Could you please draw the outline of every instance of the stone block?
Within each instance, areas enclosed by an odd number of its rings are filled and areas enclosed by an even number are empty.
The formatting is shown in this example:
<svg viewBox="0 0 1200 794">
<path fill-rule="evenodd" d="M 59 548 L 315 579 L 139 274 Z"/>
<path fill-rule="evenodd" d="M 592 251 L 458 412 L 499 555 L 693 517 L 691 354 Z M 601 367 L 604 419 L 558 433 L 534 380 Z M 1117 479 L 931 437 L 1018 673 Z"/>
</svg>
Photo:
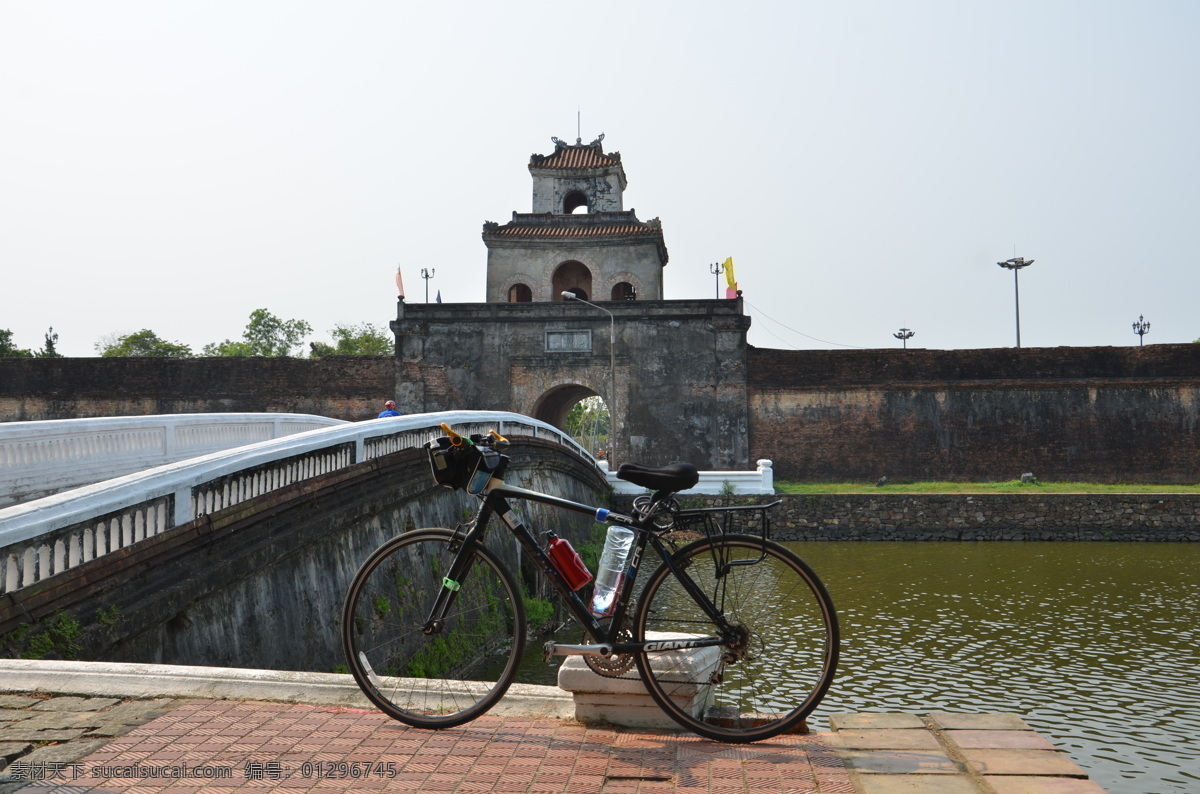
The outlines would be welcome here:
<svg viewBox="0 0 1200 794">
<path fill-rule="evenodd" d="M 603 722 L 630 727 L 677 729 L 678 725 L 665 714 L 652 699 L 635 670 L 618 679 L 602 676 L 591 670 L 581 656 L 569 656 L 559 668 L 558 686 L 572 694 L 576 709 L 575 718 L 582 722 Z M 720 660 L 720 649 L 715 647 L 663 652 L 655 656 L 651 663 L 655 667 L 679 668 L 684 676 L 693 681 L 705 681 L 711 676 Z M 671 697 L 685 709 L 698 716 L 709 705 L 704 698 L 706 691 L 695 685 L 684 685 Z M 672 633 L 648 633 L 648 639 L 684 639 L 690 635 Z"/>
<path fill-rule="evenodd" d="M 961 771 L 957 764 L 943 752 L 924 750 L 875 750 L 835 749 L 836 755 L 849 769 L 868 774 L 917 775 L 958 775 Z"/>
<path fill-rule="evenodd" d="M 830 728 L 834 731 L 866 729 L 923 729 L 927 727 L 920 718 L 912 714 L 896 713 L 851 713 L 849 714 L 834 714 L 829 717 Z"/>
<path fill-rule="evenodd" d="M 829 737 L 828 741 L 831 746 L 853 749 L 940 750 L 941 746 L 937 738 L 928 730 L 894 729 L 865 729 L 855 731 L 841 730 Z"/>
<path fill-rule="evenodd" d="M 927 715 L 936 728 L 944 730 L 1033 730 L 1030 726 L 1016 714 L 1006 713 L 996 713 L 974 714 L 932 712 Z"/>
<path fill-rule="evenodd" d="M 1058 752 L 1039 750 L 1011 749 L 962 749 L 962 754 L 972 772 L 984 775 L 1037 775 L 1063 777 L 1086 778 L 1087 774 L 1066 755 Z"/>
</svg>

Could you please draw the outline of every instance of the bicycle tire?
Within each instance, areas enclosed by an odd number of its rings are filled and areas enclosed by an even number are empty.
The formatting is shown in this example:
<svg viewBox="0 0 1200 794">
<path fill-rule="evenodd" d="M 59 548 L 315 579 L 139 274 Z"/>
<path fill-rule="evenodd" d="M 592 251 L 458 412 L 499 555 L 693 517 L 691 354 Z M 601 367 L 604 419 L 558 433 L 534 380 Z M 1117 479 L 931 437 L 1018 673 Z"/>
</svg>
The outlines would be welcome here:
<svg viewBox="0 0 1200 794">
<path fill-rule="evenodd" d="M 798 729 L 827 692 L 836 670 L 840 637 L 835 609 L 828 592 L 814 571 L 796 554 L 774 542 L 741 534 L 698 540 L 677 551 L 672 557 L 734 627 L 717 647 L 700 649 L 643 651 L 635 655 L 639 673 L 652 699 L 681 727 L 716 741 L 735 743 L 756 741 Z M 650 575 L 638 604 L 633 629 L 635 641 L 672 640 L 687 636 L 721 636 L 721 632 L 664 563 Z M 724 562 L 756 559 L 762 555 L 761 562 L 731 567 L 720 579 L 715 574 Z"/>
<path fill-rule="evenodd" d="M 454 602 L 440 632 L 427 634 L 422 630 L 463 536 L 448 529 L 420 529 L 404 533 L 380 546 L 361 566 L 349 588 L 343 610 L 342 639 L 350 671 L 367 698 L 389 716 L 410 726 L 436 729 L 453 727 L 477 718 L 497 703 L 513 680 L 526 642 L 525 607 L 515 580 L 495 555 L 482 545 L 476 547 L 472 565 L 461 578 Z"/>
</svg>

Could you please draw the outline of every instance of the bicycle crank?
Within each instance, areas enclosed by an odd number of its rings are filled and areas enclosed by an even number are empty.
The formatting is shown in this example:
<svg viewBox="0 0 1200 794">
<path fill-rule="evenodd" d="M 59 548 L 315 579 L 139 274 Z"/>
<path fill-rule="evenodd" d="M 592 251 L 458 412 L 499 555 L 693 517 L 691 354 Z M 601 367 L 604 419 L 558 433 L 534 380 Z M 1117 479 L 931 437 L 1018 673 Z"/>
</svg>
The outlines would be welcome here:
<svg viewBox="0 0 1200 794">
<path fill-rule="evenodd" d="M 578 655 L 607 657 L 613 653 L 613 646 L 609 644 L 567 644 L 548 641 L 543 647 L 542 661 L 547 663 L 555 656 L 569 656 Z"/>
</svg>

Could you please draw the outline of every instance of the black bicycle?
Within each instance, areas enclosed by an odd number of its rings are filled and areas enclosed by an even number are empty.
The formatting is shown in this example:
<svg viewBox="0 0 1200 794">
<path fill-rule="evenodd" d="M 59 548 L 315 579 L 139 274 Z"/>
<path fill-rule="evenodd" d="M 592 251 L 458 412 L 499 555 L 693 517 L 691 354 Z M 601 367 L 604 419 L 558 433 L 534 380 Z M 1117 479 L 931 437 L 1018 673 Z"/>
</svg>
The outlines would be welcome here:
<svg viewBox="0 0 1200 794">
<path fill-rule="evenodd" d="M 497 703 L 515 678 L 528 633 L 524 596 L 512 571 L 520 566 L 506 533 L 487 535 L 496 516 L 518 542 L 522 555 L 545 575 L 584 634 L 580 644 L 545 643 L 544 658 L 579 654 L 598 675 L 625 677 L 635 668 L 652 699 L 681 727 L 723 742 L 750 742 L 799 729 L 831 684 L 838 658 L 839 632 L 835 608 L 821 580 L 800 557 L 769 539 L 768 505 L 682 510 L 673 494 L 696 485 L 699 471 L 688 463 L 656 468 L 624 463 L 616 476 L 654 492 L 637 498 L 628 516 L 508 484 L 503 480 L 509 459 L 498 451 L 509 443 L 496 433 L 463 437 L 444 425 L 445 435 L 426 446 L 436 482 L 477 496 L 481 503 L 473 520 L 454 529 L 434 528 L 409 530 L 383 544 L 364 563 L 351 583 L 343 611 L 342 639 L 351 672 L 367 697 L 390 717 L 419 728 L 448 728 L 473 720 Z M 537 502 L 592 516 L 593 520 L 634 533 L 610 604 L 580 596 L 589 573 L 551 531 L 542 534 L 542 543 L 511 507 L 518 500 Z M 642 583 L 638 577 L 648 547 L 661 561 Z"/>
</svg>

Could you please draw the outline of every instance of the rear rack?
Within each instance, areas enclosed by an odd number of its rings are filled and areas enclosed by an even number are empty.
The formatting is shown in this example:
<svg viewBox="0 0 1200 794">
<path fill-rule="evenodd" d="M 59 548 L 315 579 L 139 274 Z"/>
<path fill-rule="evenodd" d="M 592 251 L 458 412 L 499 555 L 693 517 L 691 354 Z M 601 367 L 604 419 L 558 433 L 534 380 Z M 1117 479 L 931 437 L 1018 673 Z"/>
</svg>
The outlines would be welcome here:
<svg viewBox="0 0 1200 794">
<path fill-rule="evenodd" d="M 698 539 L 703 536 L 713 538 L 734 534 L 758 536 L 765 541 L 770 539 L 770 524 L 769 511 L 783 501 L 779 500 L 767 504 L 677 510 L 673 515 L 674 523 L 664 530 L 673 535 L 675 540 Z"/>
</svg>

